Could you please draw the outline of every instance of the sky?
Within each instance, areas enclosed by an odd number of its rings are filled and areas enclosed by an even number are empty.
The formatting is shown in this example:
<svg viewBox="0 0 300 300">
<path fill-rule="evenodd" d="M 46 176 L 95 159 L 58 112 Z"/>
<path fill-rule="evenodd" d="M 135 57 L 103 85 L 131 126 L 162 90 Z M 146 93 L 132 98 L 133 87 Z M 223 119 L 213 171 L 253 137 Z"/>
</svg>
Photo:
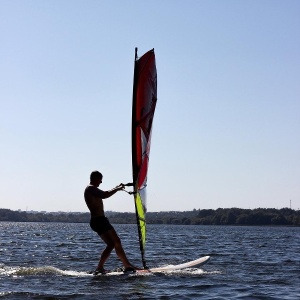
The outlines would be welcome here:
<svg viewBox="0 0 300 300">
<path fill-rule="evenodd" d="M 158 81 L 158 100 L 153 125 L 148 181 L 148 211 L 184 211 L 196 209 L 239 208 L 300 208 L 300 0 L 226 0 L 176 0 L 154 1 L 114 0 L 105 1 L 61 0 L 44 1 L 34 0 L 0 0 L 0 11 L 0 208 L 42 211 L 88 212 L 82 195 L 92 170 L 99 170 L 104 176 L 101 189 L 108 190 L 121 183 L 132 182 L 131 155 L 131 116 L 134 52 L 136 46 L 140 57 L 150 49 L 155 48 Z M 134 212 L 133 197 L 122 191 L 104 200 L 105 210 Z"/>
</svg>

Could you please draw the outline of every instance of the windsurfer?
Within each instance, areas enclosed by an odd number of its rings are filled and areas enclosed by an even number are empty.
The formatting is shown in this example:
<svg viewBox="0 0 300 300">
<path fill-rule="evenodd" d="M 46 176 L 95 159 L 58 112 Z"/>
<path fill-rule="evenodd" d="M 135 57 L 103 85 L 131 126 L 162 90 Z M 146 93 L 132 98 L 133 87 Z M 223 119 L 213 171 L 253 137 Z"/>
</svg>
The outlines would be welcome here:
<svg viewBox="0 0 300 300">
<path fill-rule="evenodd" d="M 90 176 L 90 185 L 87 186 L 84 192 L 85 201 L 90 211 L 91 215 L 90 225 L 93 231 L 97 232 L 101 239 L 106 243 L 106 247 L 102 253 L 100 257 L 99 263 L 94 273 L 95 274 L 101 273 L 105 273 L 104 264 L 108 258 L 113 249 L 115 249 L 117 255 L 120 259 L 124 266 L 124 272 L 137 270 L 132 266 L 128 260 L 124 250 L 122 246 L 121 241 L 115 230 L 108 220 L 105 216 L 104 212 L 103 199 L 109 198 L 117 192 L 124 190 L 124 184 L 120 184 L 114 188 L 108 191 L 103 191 L 98 188 L 102 181 L 103 177 L 101 173 L 97 171 L 93 171 Z"/>
</svg>

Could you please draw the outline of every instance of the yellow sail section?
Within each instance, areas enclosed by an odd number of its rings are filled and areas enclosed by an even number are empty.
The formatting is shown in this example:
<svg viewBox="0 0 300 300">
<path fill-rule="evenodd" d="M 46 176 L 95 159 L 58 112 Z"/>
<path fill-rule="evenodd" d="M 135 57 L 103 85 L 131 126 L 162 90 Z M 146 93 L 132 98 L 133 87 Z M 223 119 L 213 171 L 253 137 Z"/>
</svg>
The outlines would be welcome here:
<svg viewBox="0 0 300 300">
<path fill-rule="evenodd" d="M 146 236 L 146 226 L 145 213 L 141 196 L 139 192 L 137 192 L 135 196 L 135 205 L 136 209 L 137 219 L 139 225 L 140 233 L 140 242 L 143 250 L 144 248 L 145 250 Z"/>
</svg>

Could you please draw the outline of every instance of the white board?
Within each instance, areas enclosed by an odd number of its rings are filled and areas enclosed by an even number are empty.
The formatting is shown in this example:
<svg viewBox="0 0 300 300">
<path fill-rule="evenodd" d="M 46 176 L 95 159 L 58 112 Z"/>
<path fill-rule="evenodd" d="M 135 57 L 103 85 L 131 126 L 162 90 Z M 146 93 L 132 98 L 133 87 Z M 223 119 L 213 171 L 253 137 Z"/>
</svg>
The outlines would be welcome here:
<svg viewBox="0 0 300 300">
<path fill-rule="evenodd" d="M 195 268 L 203 265 L 209 261 L 210 260 L 210 256 L 205 256 L 195 260 L 187 262 L 182 264 L 174 265 L 170 265 L 162 267 L 159 267 L 147 269 L 136 270 L 136 272 L 131 272 L 125 273 L 121 271 L 110 271 L 104 274 L 105 275 L 112 275 L 131 274 L 137 274 L 156 273 L 171 272 L 171 271 L 184 269 L 189 268 Z M 98 274 L 100 275 L 95 275 L 98 276 L 103 274 Z"/>
<path fill-rule="evenodd" d="M 153 272 L 162 272 L 176 270 L 189 268 L 193 268 L 198 267 L 208 262 L 210 258 L 210 256 L 207 256 L 199 258 L 198 259 L 181 264 L 175 265 L 169 265 L 164 267 L 152 268 L 148 271 Z M 136 272 L 140 272 L 139 270 Z M 144 271 L 146 270 L 142 270 L 140 271 Z"/>
</svg>

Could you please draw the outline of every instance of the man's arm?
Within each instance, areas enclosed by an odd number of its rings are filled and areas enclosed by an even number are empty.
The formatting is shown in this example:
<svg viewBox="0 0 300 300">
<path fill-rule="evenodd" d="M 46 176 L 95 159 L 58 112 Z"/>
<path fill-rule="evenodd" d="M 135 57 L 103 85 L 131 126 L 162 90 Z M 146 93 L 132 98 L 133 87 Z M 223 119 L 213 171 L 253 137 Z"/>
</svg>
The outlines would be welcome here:
<svg viewBox="0 0 300 300">
<path fill-rule="evenodd" d="M 102 191 L 102 196 L 101 194 L 102 199 L 105 199 L 110 197 L 116 193 L 117 192 L 123 190 L 125 186 L 123 186 L 125 185 L 121 183 L 121 184 L 112 189 L 108 191 Z"/>
</svg>

